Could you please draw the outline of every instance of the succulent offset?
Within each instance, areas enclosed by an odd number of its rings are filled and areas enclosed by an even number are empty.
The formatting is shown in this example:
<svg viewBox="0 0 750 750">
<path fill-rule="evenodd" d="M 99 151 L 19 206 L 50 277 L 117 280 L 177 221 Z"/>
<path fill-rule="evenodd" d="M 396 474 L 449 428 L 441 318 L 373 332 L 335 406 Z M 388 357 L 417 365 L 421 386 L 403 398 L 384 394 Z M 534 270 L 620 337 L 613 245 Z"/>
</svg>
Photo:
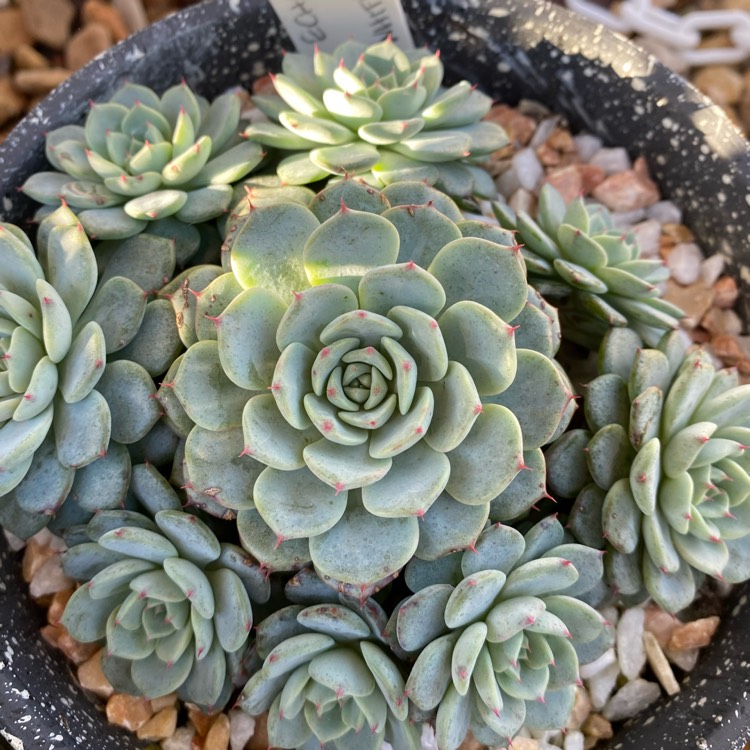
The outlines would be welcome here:
<svg viewBox="0 0 750 750">
<path fill-rule="evenodd" d="M 233 93 L 224 94 L 210 103 L 193 93 L 186 83 L 169 88 L 161 97 L 145 86 L 127 83 L 105 103 L 93 104 L 84 125 L 67 125 L 49 132 L 46 137 L 46 156 L 56 171 L 35 173 L 21 188 L 27 195 L 46 205 L 59 205 L 62 199 L 79 212 L 79 218 L 89 235 L 102 239 L 121 239 L 143 232 L 149 222 L 173 215 L 185 223 L 205 222 L 222 214 L 228 207 L 232 194 L 231 185 L 260 164 L 264 154 L 259 144 L 240 139 L 240 97 Z"/>
<path fill-rule="evenodd" d="M 554 302 L 560 301 L 571 322 L 565 334 L 597 346 L 608 326 L 627 326 L 636 330 L 648 345 L 655 346 L 664 332 L 676 328 L 683 314 L 680 309 L 660 297 L 658 285 L 669 277 L 669 271 L 661 260 L 643 259 L 634 238 L 615 228 L 609 211 L 605 206 L 578 198 L 566 205 L 560 193 L 550 185 L 544 185 L 540 191 L 536 221 L 523 211 L 516 213 L 507 205 L 499 202 L 494 204 L 495 213 L 503 228 L 516 231 L 517 240 L 525 245 L 523 251 L 531 284 Z"/>
<path fill-rule="evenodd" d="M 420 750 L 421 726 L 408 721 L 410 703 L 405 694 L 405 681 L 397 661 L 380 634 L 387 617 L 375 600 L 357 602 L 331 592 L 317 592 L 312 571 L 302 571 L 294 580 L 294 592 L 287 584 L 287 594 L 291 600 L 305 602 L 311 594 L 316 603 L 308 606 L 303 603 L 290 605 L 277 611 L 257 626 L 256 648 L 263 665 L 247 683 L 238 701 L 239 706 L 254 716 L 268 711 L 269 744 L 282 748 L 333 747 L 341 750 L 366 749 L 378 750 L 385 740 L 401 750 Z"/>
<path fill-rule="evenodd" d="M 195 327 L 197 340 L 186 350 L 170 388 L 193 423 L 185 448 L 185 475 L 192 502 L 202 497 L 239 512 L 238 525 L 245 547 L 271 570 L 289 570 L 311 560 L 321 576 L 368 592 L 393 576 L 415 555 L 428 558 L 471 545 L 487 521 L 491 501 L 502 518 L 502 494 L 520 471 L 529 470 L 526 502 L 505 517 L 521 514 L 544 493 L 542 446 L 564 428 L 575 406 L 567 379 L 552 358 L 556 346 L 554 320 L 530 302 L 519 251 L 478 235 L 497 236 L 498 229 L 463 220 L 450 199 L 421 183 L 399 183 L 380 192 L 350 179 L 326 189 L 309 207 L 281 200 L 251 209 L 231 238 L 229 258 L 234 273 L 215 276 L 183 316 L 183 328 Z M 536 320 L 525 327 L 524 349 L 516 345 L 514 320 Z M 180 306 L 192 302 L 196 294 L 177 293 Z"/>
<path fill-rule="evenodd" d="M 732 583 L 750 578 L 748 539 L 750 527 L 750 465 L 747 454 L 750 435 L 750 385 L 739 385 L 736 370 L 715 370 L 708 354 L 700 348 L 687 353 L 678 333 L 666 335 L 655 349 L 643 348 L 639 337 L 629 329 L 612 329 L 601 346 L 599 374 L 586 388 L 585 409 L 589 430 L 571 430 L 547 451 L 551 485 L 566 495 L 578 495 L 571 513 L 570 528 L 582 542 L 595 547 L 606 541 L 609 548 L 605 568 L 609 582 L 617 594 L 642 599 L 649 595 L 668 611 L 677 611 L 691 603 L 704 573 Z"/>
<path fill-rule="evenodd" d="M 483 744 L 505 747 L 523 725 L 535 731 L 563 728 L 575 702 L 575 685 L 580 683 L 579 664 L 597 659 L 611 644 L 612 638 L 601 615 L 581 598 L 597 585 L 602 575 L 601 553 L 584 545 L 566 543 L 562 525 L 551 515 L 528 530 L 525 535 L 500 523 L 483 531 L 475 548 L 460 555 L 453 575 L 443 577 L 445 570 L 433 565 L 423 566 L 422 574 L 435 567 L 432 578 L 441 581 L 422 587 L 394 612 L 391 631 L 404 651 L 418 654 L 405 685 L 409 700 L 429 717 L 434 712 L 438 746 L 445 750 L 457 750 L 469 729 Z"/>
<path fill-rule="evenodd" d="M 82 642 L 106 640 L 103 669 L 116 690 L 154 698 L 178 691 L 182 698 L 211 709 L 225 706 L 254 622 L 249 592 L 259 589 L 253 565 L 239 548 L 220 543 L 208 526 L 195 516 L 183 511 L 178 507 L 157 512 L 154 519 L 132 512 L 102 511 L 86 527 L 90 541 L 75 546 L 65 555 L 63 567 L 70 576 L 87 581 L 72 595 L 61 620 L 73 637 Z"/>
<path fill-rule="evenodd" d="M 509 141 L 501 126 L 483 120 L 493 101 L 465 80 L 446 89 L 442 86 L 443 66 L 438 55 L 421 50 L 406 53 L 390 40 L 368 46 L 349 40 L 330 54 L 316 50 L 314 57 L 296 53 L 286 53 L 281 64 L 283 72 L 271 78 L 277 95 L 257 95 L 252 100 L 271 120 L 253 124 L 245 130 L 246 137 L 285 153 L 276 170 L 283 183 L 303 185 L 334 175 L 363 175 L 377 187 L 403 180 L 425 180 L 453 195 L 494 197 L 496 193 L 490 176 L 476 164 Z"/>
</svg>

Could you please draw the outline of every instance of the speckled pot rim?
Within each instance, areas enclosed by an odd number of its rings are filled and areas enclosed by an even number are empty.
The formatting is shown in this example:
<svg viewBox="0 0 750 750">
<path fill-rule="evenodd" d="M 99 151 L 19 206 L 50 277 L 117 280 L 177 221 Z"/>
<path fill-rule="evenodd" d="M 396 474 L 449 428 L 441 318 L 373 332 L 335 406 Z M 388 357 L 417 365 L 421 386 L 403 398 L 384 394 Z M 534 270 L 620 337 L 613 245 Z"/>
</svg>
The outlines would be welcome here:
<svg viewBox="0 0 750 750">
<path fill-rule="evenodd" d="M 743 317 L 750 320 L 750 152 L 745 141 L 720 110 L 685 81 L 625 40 L 560 8 L 527 0 L 402 0 L 416 41 L 441 50 L 450 77 L 474 80 L 499 100 L 514 104 L 521 98 L 535 98 L 567 116 L 573 126 L 601 136 L 609 145 L 623 145 L 633 154 L 644 154 L 663 192 L 683 205 L 686 220 L 709 252 L 723 252 L 743 290 Z M 90 100 L 104 100 L 126 79 L 163 89 L 184 78 L 201 93 L 213 94 L 278 68 L 281 48 L 292 46 L 266 0 L 217 0 L 189 8 L 149 28 L 104 53 L 53 92 L 19 124 L 0 147 L 0 217 L 21 224 L 31 215 L 31 204 L 16 191 L 27 176 L 43 167 L 43 133 L 62 124 L 81 121 Z M 30 600 L 20 577 L 20 563 L 0 534 L 0 730 L 22 741 L 25 750 L 72 750 L 79 747 L 116 750 L 143 746 L 130 735 L 108 724 L 101 712 L 73 682 L 70 665 L 39 638 L 44 614 Z M 608 746 L 632 750 L 742 750 L 749 736 L 750 640 L 747 636 L 749 585 L 734 592 L 729 615 L 677 697 L 660 703 L 647 718 L 631 721 Z"/>
</svg>

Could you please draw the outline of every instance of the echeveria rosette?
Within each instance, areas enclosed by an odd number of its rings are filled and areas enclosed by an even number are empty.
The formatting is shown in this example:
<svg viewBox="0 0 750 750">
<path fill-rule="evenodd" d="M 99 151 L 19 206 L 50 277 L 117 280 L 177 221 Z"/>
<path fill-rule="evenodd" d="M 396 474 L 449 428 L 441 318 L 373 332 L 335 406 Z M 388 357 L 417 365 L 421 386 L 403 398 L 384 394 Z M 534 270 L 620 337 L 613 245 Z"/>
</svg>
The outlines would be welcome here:
<svg viewBox="0 0 750 750">
<path fill-rule="evenodd" d="M 739 385 L 736 370 L 715 370 L 709 354 L 700 348 L 687 353 L 678 333 L 666 335 L 655 349 L 643 348 L 639 337 L 628 329 L 613 329 L 601 345 L 599 375 L 586 387 L 584 404 L 589 430 L 575 430 L 560 438 L 547 452 L 550 485 L 568 496 L 578 495 L 570 516 L 570 529 L 585 544 L 608 547 L 605 569 L 615 594 L 635 600 L 651 596 L 665 609 L 674 613 L 690 603 L 704 574 L 732 583 L 750 578 L 750 460 L 746 452 L 750 441 L 750 385 Z"/>
<path fill-rule="evenodd" d="M 344 207 L 321 224 L 311 210 L 299 204 L 281 202 L 254 208 L 232 242 L 231 259 L 235 280 L 246 289 L 236 294 L 227 275 L 216 278 L 199 299 L 216 300 L 214 337 L 197 341 L 185 352 L 174 379 L 173 392 L 194 424 L 184 450 L 188 491 L 239 511 L 238 526 L 245 547 L 270 570 L 291 569 L 312 560 L 319 574 L 336 585 L 359 586 L 366 592 L 396 574 L 414 554 L 428 559 L 471 545 L 486 523 L 491 503 L 503 494 L 519 472 L 529 469 L 526 510 L 539 497 L 544 471 L 540 447 L 564 429 L 574 406 L 568 381 L 548 353 L 516 347 L 513 319 L 540 311 L 530 302 L 522 261 L 517 249 L 462 232 L 493 235 L 469 222 L 458 226 L 433 205 L 396 205 L 379 214 Z M 461 219 L 449 198 L 421 184 L 400 183 L 383 191 L 395 200 L 400 192 L 430 191 Z M 545 352 L 551 341 L 541 332 L 527 340 Z"/>
<path fill-rule="evenodd" d="M 238 700 L 238 706 L 253 716 L 268 712 L 269 745 L 282 748 L 318 748 L 322 746 L 345 750 L 380 750 L 385 741 L 402 750 L 420 749 L 421 726 L 408 721 L 409 705 L 401 672 L 361 606 L 327 602 L 310 606 L 294 605 L 281 609 L 258 625 L 256 640 L 258 655 L 264 660 L 261 668 L 248 682 Z"/>
<path fill-rule="evenodd" d="M 210 709 L 222 709 L 232 693 L 233 672 L 247 646 L 253 619 L 250 591 L 255 601 L 266 601 L 270 592 L 257 566 L 237 546 L 221 544 L 208 526 L 195 516 L 180 509 L 177 502 L 177 507 L 157 512 L 153 521 L 145 515 L 127 511 L 102 511 L 89 522 L 87 530 L 90 541 L 71 548 L 63 557 L 65 573 L 84 582 L 69 599 L 61 621 L 78 642 L 105 641 L 104 672 L 118 691 L 153 698 L 177 691 L 182 698 Z"/>
<path fill-rule="evenodd" d="M 497 194 L 489 174 L 475 164 L 509 142 L 502 127 L 483 120 L 493 101 L 465 80 L 446 89 L 442 87 L 443 67 L 438 55 L 421 50 L 407 54 L 389 39 L 369 47 L 354 41 L 345 42 L 331 54 L 318 51 L 312 56 L 294 53 L 284 55 L 282 73 L 272 78 L 277 95 L 253 96 L 254 102 L 272 121 L 252 124 L 245 131 L 246 137 L 283 152 L 294 152 L 282 159 L 276 170 L 283 183 L 302 185 L 335 175 L 361 175 L 377 187 L 404 180 L 425 180 L 453 195 L 493 197 Z"/>
<path fill-rule="evenodd" d="M 107 448 L 111 429 L 111 414 L 106 400 L 95 388 L 105 372 L 106 340 L 101 325 L 87 314 L 97 283 L 96 261 L 90 243 L 74 214 L 64 207 L 44 219 L 38 231 L 39 258 L 25 234 L 14 225 L 0 224 L 0 460 L 0 513 L 5 526 L 24 538 L 44 527 L 72 488 L 75 472 L 99 458 Z"/>
<path fill-rule="evenodd" d="M 522 243 L 530 284 L 551 300 L 561 303 L 560 312 L 568 317 L 565 334 L 596 348 L 608 326 L 627 326 L 636 330 L 648 345 L 654 346 L 665 332 L 676 328 L 684 312 L 661 297 L 658 285 L 669 278 L 669 270 L 661 260 L 642 259 L 634 237 L 614 227 L 611 214 L 605 206 L 578 198 L 566 205 L 560 193 L 550 185 L 544 185 L 540 192 L 536 220 L 521 210 L 517 214 L 507 205 L 494 203 L 494 211 L 501 225 L 507 229 L 516 231 L 518 241 Z"/>
<path fill-rule="evenodd" d="M 233 184 L 257 166 L 263 158 L 262 148 L 256 143 L 242 140 L 239 134 L 241 101 L 237 93 L 226 93 L 210 103 L 198 96 L 184 83 L 170 88 L 161 97 L 145 86 L 129 83 L 118 90 L 109 101 L 92 105 L 84 125 L 67 125 L 49 132 L 46 137 L 46 156 L 56 171 L 35 173 L 21 188 L 27 195 L 46 205 L 59 205 L 62 199 L 75 209 L 88 234 L 99 239 L 122 239 L 142 232 L 149 222 L 172 216 L 188 224 L 204 222 L 220 215 L 229 207 Z"/>
<path fill-rule="evenodd" d="M 452 575 L 439 574 L 439 563 L 428 564 L 438 582 L 424 586 L 397 608 L 387 628 L 402 650 L 418 655 L 406 682 L 406 694 L 413 705 L 427 716 L 434 713 L 438 747 L 450 750 L 458 748 L 469 729 L 481 743 L 504 748 L 522 727 L 538 731 L 564 728 L 575 701 L 575 685 L 580 684 L 579 665 L 598 658 L 611 644 L 612 633 L 599 613 L 580 598 L 597 586 L 602 576 L 602 553 L 583 545 L 566 543 L 562 525 L 550 516 L 523 534 L 500 523 L 485 530 L 477 541 L 476 550 L 461 554 Z"/>
</svg>

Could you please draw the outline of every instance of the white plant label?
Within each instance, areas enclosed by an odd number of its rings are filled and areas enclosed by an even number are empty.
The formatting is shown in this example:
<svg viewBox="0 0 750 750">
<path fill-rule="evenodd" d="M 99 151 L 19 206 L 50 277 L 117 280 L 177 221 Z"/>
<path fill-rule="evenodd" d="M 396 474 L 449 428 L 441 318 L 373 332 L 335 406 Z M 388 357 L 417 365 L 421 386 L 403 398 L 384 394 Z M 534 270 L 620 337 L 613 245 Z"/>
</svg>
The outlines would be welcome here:
<svg viewBox="0 0 750 750">
<path fill-rule="evenodd" d="M 282 21 L 298 52 L 312 53 L 316 45 L 323 51 L 332 52 L 340 44 L 354 37 L 362 43 L 369 44 L 381 41 L 390 34 L 395 42 L 403 49 L 414 48 L 413 41 L 400 0 L 268 0 Z"/>
</svg>

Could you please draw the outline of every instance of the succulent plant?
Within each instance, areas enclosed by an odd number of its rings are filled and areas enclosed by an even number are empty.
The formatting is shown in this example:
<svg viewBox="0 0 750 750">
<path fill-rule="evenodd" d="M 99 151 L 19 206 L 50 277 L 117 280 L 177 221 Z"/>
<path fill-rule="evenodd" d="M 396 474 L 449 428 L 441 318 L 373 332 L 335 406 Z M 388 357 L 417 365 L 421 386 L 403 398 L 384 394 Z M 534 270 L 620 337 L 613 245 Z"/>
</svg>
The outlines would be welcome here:
<svg viewBox="0 0 750 750">
<path fill-rule="evenodd" d="M 458 564 L 451 575 L 439 574 L 439 564 L 430 564 L 440 581 L 423 587 L 396 609 L 388 628 L 405 652 L 418 654 L 405 685 L 409 701 L 427 716 L 435 713 L 436 736 L 440 750 L 456 750 L 469 729 L 481 743 L 504 748 L 523 726 L 536 731 L 564 728 L 575 701 L 575 684 L 580 684 L 579 665 L 599 657 L 612 643 L 612 635 L 601 615 L 581 598 L 597 586 L 602 575 L 601 553 L 586 546 L 566 542 L 562 525 L 551 515 L 529 529 L 525 535 L 501 523 L 487 528 L 478 538 L 475 550 L 454 556 Z"/>
<path fill-rule="evenodd" d="M 747 543 L 750 532 L 750 464 L 746 446 L 750 445 L 750 385 L 739 385 L 736 370 L 715 370 L 708 352 L 698 348 L 687 353 L 678 333 L 667 334 L 655 349 L 643 348 L 639 337 L 629 329 L 612 329 L 601 345 L 599 375 L 586 388 L 584 404 L 589 430 L 574 430 L 561 437 L 547 452 L 550 485 L 561 495 L 577 497 L 570 516 L 570 528 L 580 541 L 592 546 L 608 545 L 605 572 L 616 594 L 638 600 L 650 595 L 666 610 L 674 612 L 690 604 L 704 574 L 733 583 L 750 578 L 750 560 Z"/>
<path fill-rule="evenodd" d="M 288 52 L 281 63 L 283 72 L 272 78 L 277 94 L 252 97 L 255 103 L 272 121 L 252 124 L 244 132 L 249 139 L 289 154 L 278 163 L 277 173 L 285 184 L 302 185 L 335 175 L 363 175 L 377 187 L 404 180 L 425 180 L 454 195 L 497 196 L 493 181 L 485 171 L 475 165 L 486 156 L 509 143 L 504 130 L 495 123 L 481 121 L 493 101 L 464 80 L 446 89 L 442 87 L 443 67 L 438 55 L 421 50 L 407 54 L 389 39 L 369 47 L 352 40 L 340 45 L 331 55 L 317 50 L 313 57 Z"/>
<path fill-rule="evenodd" d="M 239 532 L 246 548 L 270 570 L 290 570 L 312 560 L 317 571 L 334 585 L 361 587 L 363 596 L 397 573 L 413 555 L 429 558 L 471 545 L 484 526 L 493 500 L 496 513 L 503 517 L 502 495 L 520 471 L 529 470 L 530 482 L 515 483 L 512 516 L 523 512 L 543 494 L 544 468 L 540 448 L 565 428 L 575 407 L 568 379 L 552 358 L 557 345 L 554 322 L 528 288 L 518 249 L 495 243 L 498 228 L 464 221 L 452 200 L 421 183 L 397 183 L 380 192 L 351 180 L 328 187 L 308 208 L 299 203 L 277 202 L 253 208 L 233 236 L 230 257 L 233 274 L 205 266 L 168 287 L 192 341 L 173 377 L 171 389 L 192 426 L 185 447 L 185 477 L 190 502 L 216 504 L 238 511 Z M 345 205 L 321 223 L 318 218 L 337 206 L 344 191 L 363 211 Z M 515 339 L 514 321 L 521 316 L 527 323 L 522 348 Z"/>
<path fill-rule="evenodd" d="M 97 460 L 106 447 L 110 436 L 110 412 L 105 398 L 94 388 L 104 373 L 106 342 L 101 325 L 87 313 L 97 283 L 96 263 L 90 243 L 74 215 L 65 208 L 44 219 L 39 229 L 39 259 L 26 235 L 14 225 L 0 224 L 0 318 L 1 336 L 0 381 L 2 392 L 0 423 L 0 502 L 3 524 L 27 537 L 26 528 L 35 533 L 63 501 L 72 485 L 75 469 Z M 39 517 L 29 528 L 23 518 L 29 514 Z"/>
<path fill-rule="evenodd" d="M 261 163 L 263 152 L 259 144 L 240 139 L 240 97 L 234 93 L 223 94 L 211 103 L 198 96 L 184 82 L 167 90 L 161 97 L 145 86 L 129 83 L 120 88 L 107 103 L 93 104 L 84 125 L 67 125 L 49 132 L 46 137 L 46 156 L 56 171 L 36 173 L 21 188 L 27 195 L 46 205 L 58 205 L 62 199 L 78 211 L 80 220 L 89 235 L 102 239 L 122 239 L 142 232 L 149 222 L 171 216 L 190 224 L 206 221 L 222 214 L 228 207 L 232 194 L 232 185 Z"/>
<path fill-rule="evenodd" d="M 379 610 L 378 604 L 371 601 L 361 606 L 347 605 L 343 596 L 341 602 L 327 602 L 306 606 L 299 604 L 282 608 L 258 625 L 256 645 L 264 664 L 248 682 L 238 700 L 238 706 L 253 716 L 268 712 L 269 745 L 281 748 L 317 748 L 324 746 L 344 750 L 380 750 L 385 740 L 400 750 L 420 750 L 420 729 L 408 721 L 409 701 L 405 696 L 404 679 L 399 668 L 388 653 L 364 608 Z"/>
<path fill-rule="evenodd" d="M 117 691 L 153 698 L 177 691 L 182 698 L 210 709 L 223 707 L 232 693 L 235 666 L 246 648 L 253 621 L 251 598 L 261 602 L 269 597 L 268 586 L 259 570 L 242 550 L 230 544 L 221 544 L 209 527 L 196 516 L 182 511 L 176 498 L 172 506 L 157 512 L 153 522 L 148 516 L 128 511 L 101 511 L 87 525 L 88 541 L 72 547 L 62 558 L 67 575 L 87 582 L 78 588 L 67 604 L 61 621 L 75 639 L 84 643 L 105 640 L 104 672 Z"/>
<path fill-rule="evenodd" d="M 678 308 L 660 297 L 659 284 L 669 278 L 669 271 L 662 261 L 642 258 L 634 237 L 615 228 L 609 210 L 603 205 L 577 198 L 567 205 L 558 191 L 547 183 L 540 191 L 536 221 L 523 211 L 516 213 L 507 205 L 497 202 L 492 205 L 502 227 L 516 231 L 518 241 L 524 244 L 523 252 L 531 285 L 554 302 L 564 301 L 563 310 L 570 315 L 570 324 L 566 329 L 566 334 L 597 347 L 607 326 L 627 326 L 635 329 L 648 345 L 655 346 L 665 331 L 676 328 L 684 313 Z"/>
</svg>

